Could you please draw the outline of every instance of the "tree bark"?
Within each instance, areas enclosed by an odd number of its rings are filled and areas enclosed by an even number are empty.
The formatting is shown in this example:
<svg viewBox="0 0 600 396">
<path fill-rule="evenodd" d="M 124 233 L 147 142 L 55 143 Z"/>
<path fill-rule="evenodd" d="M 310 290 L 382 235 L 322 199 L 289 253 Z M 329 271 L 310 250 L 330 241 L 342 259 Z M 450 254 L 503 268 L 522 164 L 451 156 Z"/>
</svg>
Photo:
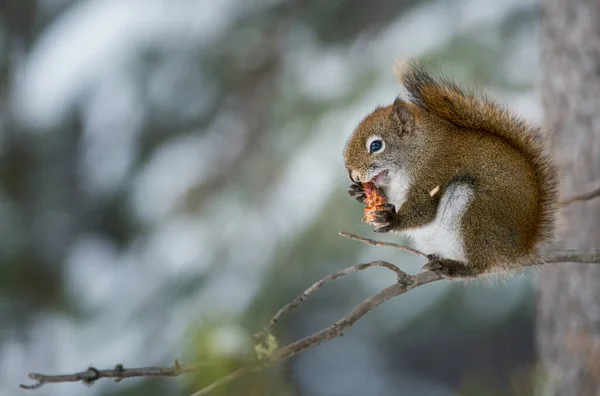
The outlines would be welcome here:
<svg viewBox="0 0 600 396">
<path fill-rule="evenodd" d="M 561 191 L 564 197 L 584 193 L 600 185 L 600 2 L 595 0 L 542 0 L 541 28 L 542 52 L 542 94 L 547 127 L 553 132 L 553 145 L 562 174 Z M 540 275 L 537 326 L 537 336 L 539 356 L 544 373 L 544 395 L 600 395 L 600 265 L 560 264 Z M 567 249 L 600 249 L 600 198 L 592 201 L 574 203 L 560 211 L 560 247 Z"/>
</svg>

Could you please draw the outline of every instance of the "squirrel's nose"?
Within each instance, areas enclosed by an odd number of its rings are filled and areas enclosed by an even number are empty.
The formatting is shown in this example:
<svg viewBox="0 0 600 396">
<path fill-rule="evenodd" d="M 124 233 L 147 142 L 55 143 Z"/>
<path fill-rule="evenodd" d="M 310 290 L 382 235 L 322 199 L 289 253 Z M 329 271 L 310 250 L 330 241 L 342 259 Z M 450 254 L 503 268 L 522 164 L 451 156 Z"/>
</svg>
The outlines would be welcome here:
<svg viewBox="0 0 600 396">
<path fill-rule="evenodd" d="M 348 170 L 348 172 L 350 180 L 357 183 L 360 182 L 360 176 L 359 172 L 355 171 Z"/>
</svg>

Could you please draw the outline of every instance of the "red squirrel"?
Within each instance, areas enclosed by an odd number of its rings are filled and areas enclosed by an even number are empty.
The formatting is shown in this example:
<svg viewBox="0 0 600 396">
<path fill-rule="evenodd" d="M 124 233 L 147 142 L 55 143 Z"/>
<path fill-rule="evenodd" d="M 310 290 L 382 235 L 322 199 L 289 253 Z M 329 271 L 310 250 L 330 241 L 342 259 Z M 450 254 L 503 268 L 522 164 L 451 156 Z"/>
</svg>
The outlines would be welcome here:
<svg viewBox="0 0 600 396">
<path fill-rule="evenodd" d="M 387 198 L 388 203 L 372 214 L 376 232 L 395 232 L 409 237 L 416 248 L 428 254 L 429 261 L 424 268 L 438 273 L 447 278 L 474 277 L 487 272 L 517 268 L 540 260 L 540 247 L 553 241 L 558 200 L 558 170 L 547 148 L 549 135 L 539 128 L 533 126 L 488 97 L 460 88 L 456 83 L 431 76 L 414 60 L 397 66 L 397 76 L 408 93 L 408 100 L 396 98 L 392 105 L 377 108 L 360 123 L 345 146 L 344 153 L 345 164 L 352 183 L 348 193 L 362 203 L 366 197 L 362 183 L 373 182 Z"/>
</svg>

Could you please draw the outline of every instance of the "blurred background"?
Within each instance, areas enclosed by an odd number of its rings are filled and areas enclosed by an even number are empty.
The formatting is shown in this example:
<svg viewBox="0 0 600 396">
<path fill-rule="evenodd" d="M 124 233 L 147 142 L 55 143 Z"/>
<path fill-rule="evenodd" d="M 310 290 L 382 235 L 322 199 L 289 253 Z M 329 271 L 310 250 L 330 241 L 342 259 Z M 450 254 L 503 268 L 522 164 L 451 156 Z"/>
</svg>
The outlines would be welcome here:
<svg viewBox="0 0 600 396">
<path fill-rule="evenodd" d="M 539 72 L 538 5 L 535 0 L 380 0 L 372 3 L 356 0 L 303 1 L 283 0 L 3 0 L 0 19 L 0 395 L 185 395 L 225 374 L 252 355 L 251 335 L 261 329 L 275 311 L 325 274 L 376 258 L 392 261 L 410 273 L 418 272 L 423 262 L 395 250 L 371 247 L 337 236 L 341 230 L 386 240 L 361 222 L 362 207 L 347 196 L 348 179 L 342 160 L 343 145 L 357 123 L 376 106 L 391 103 L 400 90 L 392 71 L 395 59 L 414 56 L 462 83 L 478 86 L 534 122 L 542 121 L 537 85 Z M 369 395 L 528 395 L 535 368 L 533 274 L 524 274 L 512 279 L 454 284 L 439 281 L 387 302 L 365 317 L 342 338 L 328 342 L 266 372 L 248 375 L 215 393 L 222 395 L 343 396 Z M 275 329 L 280 342 L 290 342 L 333 323 L 364 298 L 393 283 L 395 276 L 384 269 L 371 269 L 327 284 Z M 172 365 L 175 357 L 182 362 L 200 360 L 208 366 L 196 376 L 162 379 L 102 380 L 89 389 L 80 384 L 47 385 L 35 392 L 17 389 L 29 372 L 72 373 L 93 365 L 99 368 Z"/>
</svg>

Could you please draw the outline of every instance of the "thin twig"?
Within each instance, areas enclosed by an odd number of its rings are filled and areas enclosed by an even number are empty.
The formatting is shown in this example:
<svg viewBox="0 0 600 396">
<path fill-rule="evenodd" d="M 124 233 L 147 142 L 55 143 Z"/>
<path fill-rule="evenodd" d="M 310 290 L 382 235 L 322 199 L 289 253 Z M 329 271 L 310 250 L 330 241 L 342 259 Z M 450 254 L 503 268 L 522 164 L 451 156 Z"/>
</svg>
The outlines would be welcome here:
<svg viewBox="0 0 600 396">
<path fill-rule="evenodd" d="M 427 259 L 427 254 L 423 253 L 419 251 L 403 245 L 387 242 L 379 241 L 371 239 L 361 237 L 353 234 L 341 231 L 339 234 L 340 235 L 350 239 L 362 242 L 373 246 L 386 247 L 390 247 L 408 252 Z"/>
<path fill-rule="evenodd" d="M 160 377 L 173 377 L 200 370 L 204 365 L 200 363 L 196 363 L 181 365 L 176 360 L 173 367 L 147 367 L 126 369 L 120 364 L 111 370 L 98 370 L 93 367 L 89 367 L 86 371 L 64 375 L 46 375 L 38 373 L 29 373 L 28 378 L 37 382 L 31 385 L 20 384 L 21 389 L 37 389 L 48 383 L 81 382 L 92 385 L 96 380 L 103 378 L 111 378 L 119 381 L 126 378 L 159 376 Z"/>
<path fill-rule="evenodd" d="M 568 205 L 574 202 L 591 200 L 595 198 L 600 197 L 600 187 L 595 190 L 591 192 L 571 197 L 559 203 L 560 206 L 563 206 Z"/>
<path fill-rule="evenodd" d="M 600 264 L 600 250 L 555 250 L 544 253 L 543 263 L 567 263 L 571 262 L 575 263 Z"/>
<path fill-rule="evenodd" d="M 267 367 L 269 364 L 264 363 L 259 365 L 251 366 L 247 366 L 236 370 L 222 377 L 218 380 L 192 394 L 191 396 L 203 396 L 207 395 L 214 390 L 219 387 L 225 384 L 234 380 L 243 375 L 253 372 L 260 371 Z"/>
<path fill-rule="evenodd" d="M 328 282 L 337 278 L 372 267 L 378 266 L 387 268 L 396 273 L 399 282 L 405 280 L 408 275 L 393 264 L 383 261 L 375 261 L 367 263 L 353 266 L 329 275 L 316 282 L 289 303 L 284 306 L 275 314 L 262 331 L 254 335 L 255 340 L 259 341 L 272 332 L 273 329 L 280 319 L 292 311 L 298 306 L 311 294 Z"/>
<path fill-rule="evenodd" d="M 270 360 L 274 362 L 280 361 L 291 357 L 307 349 L 330 339 L 340 336 L 363 316 L 382 303 L 396 296 L 403 294 L 416 287 L 443 279 L 441 275 L 429 271 L 425 271 L 412 276 L 406 274 L 406 282 L 399 282 L 365 299 L 347 314 L 328 328 L 324 329 L 293 343 L 276 350 Z"/>
</svg>

